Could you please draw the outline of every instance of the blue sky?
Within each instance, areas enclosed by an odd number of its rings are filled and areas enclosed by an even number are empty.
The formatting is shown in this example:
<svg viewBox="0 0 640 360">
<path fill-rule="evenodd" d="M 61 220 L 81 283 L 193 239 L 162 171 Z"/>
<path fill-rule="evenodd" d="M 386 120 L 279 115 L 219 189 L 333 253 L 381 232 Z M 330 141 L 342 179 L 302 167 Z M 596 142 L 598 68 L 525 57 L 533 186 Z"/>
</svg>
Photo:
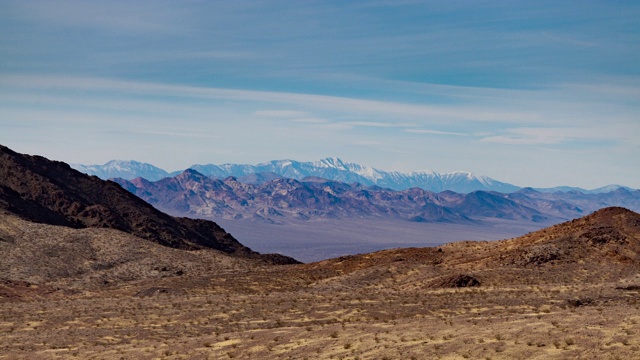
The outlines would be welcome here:
<svg viewBox="0 0 640 360">
<path fill-rule="evenodd" d="M 522 186 L 572 185 L 593 188 L 614 183 L 640 188 L 640 3 L 634 1 L 108 1 L 0 1 L 0 143 L 19 151 L 73 163 L 100 164 L 112 159 L 136 159 L 173 171 L 198 163 L 255 163 L 278 159 L 313 160 L 333 156 L 386 170 L 470 171 Z"/>
</svg>

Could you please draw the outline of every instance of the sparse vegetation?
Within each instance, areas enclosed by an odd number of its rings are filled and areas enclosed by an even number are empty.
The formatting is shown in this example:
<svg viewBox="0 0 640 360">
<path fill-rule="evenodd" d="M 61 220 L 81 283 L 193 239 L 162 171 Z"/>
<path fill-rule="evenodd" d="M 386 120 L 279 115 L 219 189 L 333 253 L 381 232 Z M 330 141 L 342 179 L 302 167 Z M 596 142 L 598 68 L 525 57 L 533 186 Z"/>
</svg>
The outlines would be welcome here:
<svg viewBox="0 0 640 360">
<path fill-rule="evenodd" d="M 0 359 L 89 358 L 194 358 L 319 359 L 374 358 L 378 359 L 447 358 L 493 359 L 640 358 L 640 317 L 638 300 L 640 255 L 640 216 L 621 209 L 605 209 L 599 213 L 514 239 L 491 242 L 464 242 L 445 245 L 439 248 L 396 249 L 302 265 L 271 266 L 265 259 L 225 255 L 213 249 L 182 250 L 164 246 L 110 229 L 78 229 L 31 223 L 4 213 L 0 214 Z"/>
</svg>

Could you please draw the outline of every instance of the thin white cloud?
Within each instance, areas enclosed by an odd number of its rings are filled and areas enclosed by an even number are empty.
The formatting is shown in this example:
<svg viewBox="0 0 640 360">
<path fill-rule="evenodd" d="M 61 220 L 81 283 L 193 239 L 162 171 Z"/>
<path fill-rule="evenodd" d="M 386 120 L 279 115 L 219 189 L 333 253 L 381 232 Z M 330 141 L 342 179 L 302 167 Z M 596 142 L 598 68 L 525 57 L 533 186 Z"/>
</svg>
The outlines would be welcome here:
<svg viewBox="0 0 640 360">
<path fill-rule="evenodd" d="M 428 118 L 432 121 L 448 122 L 454 119 L 462 119 L 466 121 L 524 123 L 540 119 L 535 114 L 506 110 L 507 111 L 484 108 L 460 107 L 450 107 L 438 105 L 423 105 L 332 96 L 281 92 L 259 91 L 173 85 L 97 78 L 40 76 L 30 76 L 10 75 L 0 77 L 5 85 L 20 88 L 28 88 L 40 90 L 74 90 L 97 91 L 113 91 L 121 94 L 128 93 L 136 93 L 142 95 L 151 95 L 224 100 L 224 99 L 267 103 L 288 104 L 307 107 L 314 107 L 330 111 L 352 112 L 374 114 L 382 114 L 415 118 Z"/>
<path fill-rule="evenodd" d="M 209 51 L 199 51 L 187 52 L 180 54 L 175 54 L 175 59 L 254 59 L 259 56 L 249 51 L 213 50 Z"/>
<path fill-rule="evenodd" d="M 396 127 L 397 125 L 395 124 L 382 122 L 364 121 L 350 121 L 343 124 L 354 127 L 374 127 L 385 128 Z"/>
<path fill-rule="evenodd" d="M 178 51 L 156 50 L 148 50 L 142 49 L 134 54 L 127 51 L 112 51 L 107 54 L 102 53 L 88 54 L 88 59 L 96 63 L 110 63 L 119 64 L 119 66 L 127 66 L 138 63 L 143 64 L 156 64 L 164 62 L 199 60 L 222 60 L 233 61 L 254 60 L 263 59 L 266 55 L 260 55 L 247 51 L 220 50 L 200 51 Z"/>
<path fill-rule="evenodd" d="M 325 124 L 329 123 L 329 120 L 324 119 L 320 118 L 314 118 L 308 117 L 310 118 L 298 118 L 291 120 L 298 123 L 313 124 Z"/>
<path fill-rule="evenodd" d="M 525 145 L 548 144 L 556 144 L 560 142 L 558 139 L 553 139 L 537 137 L 521 137 L 510 135 L 501 135 L 499 136 L 494 136 L 488 137 L 481 139 L 482 142 L 491 143 L 505 144 L 514 145 Z"/>
<path fill-rule="evenodd" d="M 405 129 L 402 131 L 409 133 L 419 134 L 438 135 L 463 136 L 469 136 L 468 134 L 457 132 L 442 131 L 426 129 Z"/>
<path fill-rule="evenodd" d="M 586 134 L 582 129 L 554 128 L 515 128 L 506 130 L 504 134 L 483 137 L 480 141 L 483 142 L 516 145 L 528 145 L 559 144 L 578 139 L 582 139 L 595 138 L 595 134 Z"/>
<path fill-rule="evenodd" d="M 198 132 L 170 131 L 148 130 L 119 130 L 117 131 L 109 131 L 109 133 L 118 134 L 136 135 L 157 136 L 172 138 L 176 138 L 177 137 L 181 138 L 194 139 L 219 139 L 223 136 L 213 134 L 203 133 L 202 131 Z"/>
<path fill-rule="evenodd" d="M 547 39 L 563 44 L 573 45 L 587 47 L 594 47 L 599 45 L 592 41 L 587 41 L 575 38 L 569 36 L 565 36 L 554 33 L 547 31 L 543 32 L 543 34 Z"/>
<path fill-rule="evenodd" d="M 262 110 L 258 111 L 254 111 L 253 115 L 261 117 L 278 118 L 287 118 L 307 116 L 307 113 L 301 111 L 291 110 Z"/>
<path fill-rule="evenodd" d="M 126 33 L 132 32 L 141 33 L 177 33 L 184 32 L 188 23 L 181 20 L 186 11 L 185 7 L 168 6 L 159 2 L 153 3 L 147 2 L 113 1 L 104 2 L 98 1 L 63 0 L 61 1 L 22 1 L 15 3 L 20 5 L 19 13 L 28 18 L 64 27 L 107 30 L 111 32 Z"/>
<path fill-rule="evenodd" d="M 354 140 L 351 145 L 355 146 L 370 147 L 379 147 L 387 144 L 381 141 L 367 140 Z"/>
</svg>

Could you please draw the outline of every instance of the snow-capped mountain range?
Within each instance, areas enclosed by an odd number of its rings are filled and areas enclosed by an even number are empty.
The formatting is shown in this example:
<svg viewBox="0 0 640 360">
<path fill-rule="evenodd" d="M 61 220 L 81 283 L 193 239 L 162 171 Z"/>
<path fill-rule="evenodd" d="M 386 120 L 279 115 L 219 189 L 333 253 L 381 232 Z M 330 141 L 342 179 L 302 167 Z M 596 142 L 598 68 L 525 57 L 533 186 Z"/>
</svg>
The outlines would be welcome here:
<svg viewBox="0 0 640 360">
<path fill-rule="evenodd" d="M 229 176 L 241 177 L 257 173 L 274 173 L 282 177 L 300 180 L 306 177 L 317 177 L 347 183 L 359 183 L 365 185 L 401 190 L 416 187 L 435 192 L 447 190 L 463 193 L 479 190 L 490 190 L 502 192 L 510 192 L 518 190 L 517 186 L 497 181 L 485 176 L 478 176 L 468 172 L 438 173 L 430 171 L 418 171 L 407 173 L 384 171 L 354 163 L 345 162 L 337 158 L 327 158 L 312 162 L 301 162 L 290 160 L 278 160 L 256 165 L 237 165 L 233 164 L 215 165 L 195 165 L 191 168 L 207 176 L 214 178 L 225 178 Z"/>
<path fill-rule="evenodd" d="M 509 193 L 521 189 L 521 187 L 498 181 L 489 177 L 466 172 L 439 173 L 431 171 L 417 171 L 406 173 L 394 171 L 385 171 L 362 165 L 343 161 L 337 158 L 326 158 L 318 161 L 302 162 L 291 160 L 276 160 L 255 165 L 242 164 L 202 165 L 197 164 L 189 167 L 211 178 L 223 179 L 231 176 L 242 179 L 252 177 L 254 182 L 259 182 L 260 178 L 272 179 L 276 177 L 281 177 L 299 180 L 309 177 L 315 177 L 348 183 L 358 183 L 369 186 L 376 186 L 397 190 L 403 190 L 415 187 L 434 192 L 439 192 L 448 190 L 460 193 L 468 193 L 479 190 Z M 73 169 L 105 179 L 116 178 L 121 178 L 129 180 L 139 177 L 154 181 L 167 177 L 172 177 L 184 172 L 180 171 L 170 173 L 151 164 L 134 161 L 125 161 L 113 160 L 103 165 L 86 165 L 72 164 Z M 621 186 L 612 185 L 599 189 L 591 190 L 569 187 L 560 187 L 548 189 L 535 189 L 541 191 L 553 192 L 558 191 L 579 191 L 585 193 L 597 193 L 610 191 Z"/>
<path fill-rule="evenodd" d="M 94 175 L 104 180 L 114 178 L 135 179 L 133 178 L 141 177 L 151 181 L 155 181 L 170 176 L 168 172 L 153 165 L 136 161 L 112 160 L 103 165 L 92 165 L 70 164 L 71 167 L 79 171 L 90 175 Z"/>
</svg>

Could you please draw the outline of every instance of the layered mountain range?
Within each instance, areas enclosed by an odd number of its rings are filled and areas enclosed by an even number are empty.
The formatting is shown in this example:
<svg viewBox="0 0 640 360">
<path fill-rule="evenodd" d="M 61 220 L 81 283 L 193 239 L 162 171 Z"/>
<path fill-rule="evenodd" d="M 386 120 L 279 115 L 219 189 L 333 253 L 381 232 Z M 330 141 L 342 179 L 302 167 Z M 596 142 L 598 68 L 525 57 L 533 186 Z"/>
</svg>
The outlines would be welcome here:
<svg viewBox="0 0 640 360">
<path fill-rule="evenodd" d="M 114 179 L 121 186 L 163 211 L 187 216 L 232 219 L 249 219 L 276 222 L 286 219 L 302 219 L 372 217 L 398 218 L 411 221 L 457 223 L 479 222 L 491 218 L 545 222 L 555 222 L 579 217 L 606 206 L 623 206 L 633 209 L 640 209 L 640 191 L 621 188 L 605 193 L 585 194 L 577 191 L 546 193 L 527 188 L 510 193 L 502 193 L 490 191 L 474 191 L 466 194 L 446 191 L 436 193 L 415 187 L 401 191 L 355 183 L 348 183 L 313 177 L 307 177 L 300 180 L 277 177 L 271 180 L 253 183 L 234 177 L 223 179 L 214 179 L 193 169 L 189 169 L 178 175 L 153 182 L 140 178 L 130 180 Z"/>
<path fill-rule="evenodd" d="M 521 189 L 521 187 L 496 180 L 489 177 L 461 171 L 448 173 L 439 173 L 431 171 L 416 171 L 407 173 L 380 170 L 370 167 L 343 161 L 337 158 L 326 158 L 318 161 L 304 162 L 289 160 L 277 160 L 255 165 L 238 164 L 208 165 L 193 165 L 189 168 L 211 178 L 224 179 L 231 176 L 244 183 L 258 184 L 281 177 L 299 180 L 309 177 L 317 177 L 341 182 L 383 187 L 396 190 L 403 190 L 416 187 L 433 192 L 452 191 L 460 193 L 467 193 L 479 190 L 508 193 Z M 152 181 L 179 175 L 183 171 L 169 172 L 150 164 L 133 161 L 112 160 L 103 165 L 91 165 L 71 164 L 73 168 L 90 175 L 94 175 L 104 179 L 119 178 L 130 180 L 139 177 Z M 601 193 L 613 191 L 619 188 L 633 189 L 618 185 L 608 185 L 600 188 L 589 190 L 576 187 L 564 186 L 549 188 L 536 188 L 540 192 L 575 191 L 586 193 Z"/>
<path fill-rule="evenodd" d="M 449 190 L 459 192 L 469 192 L 477 190 L 487 190 L 505 192 L 515 191 L 519 187 L 498 181 L 485 176 L 480 176 L 467 172 L 438 173 L 430 171 L 419 171 L 407 173 L 384 171 L 353 163 L 344 162 L 337 158 L 327 158 L 319 161 L 309 162 L 302 162 L 290 160 L 278 160 L 256 165 L 227 164 L 219 165 L 194 165 L 189 168 L 209 177 L 222 179 L 232 176 L 251 182 L 257 183 L 278 177 L 282 177 L 299 180 L 311 176 L 343 182 L 377 186 L 400 190 L 416 187 L 431 191 L 440 191 Z M 140 177 L 153 181 L 158 180 L 164 177 L 177 175 L 182 172 L 169 173 L 152 165 L 133 161 L 117 161 L 113 160 L 103 165 L 71 165 L 76 169 L 91 175 L 95 175 L 103 179 L 118 178 L 129 180 Z"/>
<path fill-rule="evenodd" d="M 404 190 L 416 187 L 433 192 L 450 191 L 461 193 L 467 193 L 479 190 L 501 192 L 505 193 L 517 191 L 522 187 L 495 180 L 489 177 L 462 171 L 447 173 L 439 173 L 431 171 L 415 171 L 407 173 L 380 170 L 370 167 L 343 161 L 337 158 L 328 158 L 317 161 L 303 162 L 292 160 L 277 160 L 255 165 L 238 164 L 208 165 L 193 165 L 189 168 L 214 179 L 224 179 L 231 176 L 244 183 L 259 184 L 281 177 L 299 180 L 309 177 L 315 177 L 348 183 L 358 183 L 363 185 L 378 186 L 395 190 Z M 134 161 L 112 160 L 103 165 L 92 165 L 70 164 L 74 169 L 104 179 L 120 178 L 130 180 L 140 177 L 153 181 L 178 175 L 183 171 L 168 172 L 151 164 Z M 597 189 L 588 190 L 577 187 L 561 186 L 550 188 L 535 188 L 539 192 L 578 191 L 587 194 L 595 194 L 609 192 L 622 187 L 628 190 L 634 189 L 618 185 L 608 185 Z"/>
</svg>

